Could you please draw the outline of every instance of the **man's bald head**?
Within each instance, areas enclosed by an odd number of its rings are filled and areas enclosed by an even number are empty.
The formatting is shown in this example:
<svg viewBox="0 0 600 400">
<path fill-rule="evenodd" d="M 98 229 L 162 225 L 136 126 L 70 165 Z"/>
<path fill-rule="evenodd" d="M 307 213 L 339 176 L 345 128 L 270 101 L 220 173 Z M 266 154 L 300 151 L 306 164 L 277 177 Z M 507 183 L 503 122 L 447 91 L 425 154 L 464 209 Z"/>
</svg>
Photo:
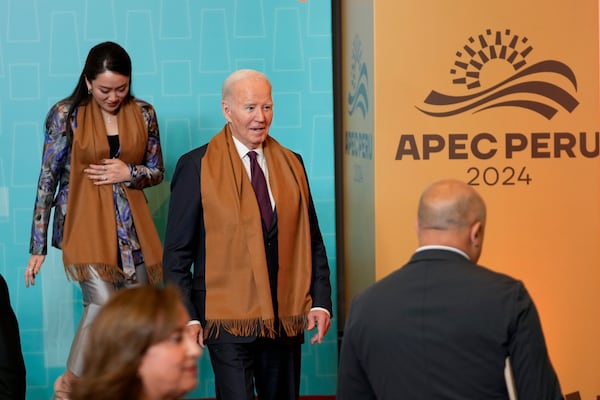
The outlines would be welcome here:
<svg viewBox="0 0 600 400">
<path fill-rule="evenodd" d="M 420 245 L 444 245 L 458 248 L 466 252 L 473 261 L 477 261 L 480 255 L 485 223 L 486 213 L 485 202 L 472 186 L 460 181 L 451 179 L 445 179 L 431 184 L 422 194 L 419 202 L 417 227 Z"/>
<path fill-rule="evenodd" d="M 248 80 L 257 80 L 266 81 L 270 87 L 270 82 L 266 75 L 261 72 L 255 70 L 249 69 L 241 69 L 234 72 L 227 77 L 223 84 L 222 89 L 222 100 L 229 100 L 234 94 L 234 89 L 237 83 L 241 81 Z"/>
</svg>

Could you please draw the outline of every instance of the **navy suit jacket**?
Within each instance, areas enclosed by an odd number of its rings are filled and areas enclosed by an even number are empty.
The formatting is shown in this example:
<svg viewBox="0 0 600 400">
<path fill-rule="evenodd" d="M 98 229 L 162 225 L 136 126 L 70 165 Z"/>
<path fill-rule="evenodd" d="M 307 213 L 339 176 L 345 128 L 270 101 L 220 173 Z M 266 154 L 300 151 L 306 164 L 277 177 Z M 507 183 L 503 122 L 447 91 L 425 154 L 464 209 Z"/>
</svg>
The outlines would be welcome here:
<svg viewBox="0 0 600 400">
<path fill-rule="evenodd" d="M 21 348 L 19 329 L 17 320 L 10 303 L 8 288 L 4 278 L 0 274 L 0 400 L 14 400 L 25 399 L 26 385 L 26 371 Z"/>
<path fill-rule="evenodd" d="M 431 249 L 417 252 L 406 265 L 370 287 L 353 299 L 342 340 L 338 382 L 338 400 L 365 399 L 508 399 L 504 370 L 506 357 L 510 356 L 518 399 L 562 400 L 559 382 L 548 357 L 545 341 L 536 308 L 522 282 L 475 264 L 460 254 L 451 250 Z"/>
<path fill-rule="evenodd" d="M 182 291 L 184 301 L 192 319 L 200 321 L 205 326 L 205 301 L 206 297 L 205 276 L 205 231 L 201 198 L 200 183 L 202 159 L 206 151 L 207 144 L 181 156 L 175 169 L 171 183 L 171 194 L 168 219 L 165 236 L 163 263 L 164 281 L 178 285 Z M 331 290 L 329 265 L 312 198 L 310 195 L 309 202 L 309 217 L 311 233 L 312 255 L 312 276 L 310 293 L 314 307 L 322 307 L 332 312 Z M 263 232 L 265 240 L 265 249 L 275 311 L 277 307 L 276 297 L 277 267 L 277 218 L 276 213 L 271 229 L 267 232 Z M 218 338 L 207 339 L 206 343 L 223 342 L 247 342 L 255 339 L 255 336 L 243 337 L 230 335 L 222 329 Z M 296 343 L 303 341 L 304 335 L 293 338 L 278 338 Z M 301 156 L 296 154 L 301 162 Z"/>
</svg>

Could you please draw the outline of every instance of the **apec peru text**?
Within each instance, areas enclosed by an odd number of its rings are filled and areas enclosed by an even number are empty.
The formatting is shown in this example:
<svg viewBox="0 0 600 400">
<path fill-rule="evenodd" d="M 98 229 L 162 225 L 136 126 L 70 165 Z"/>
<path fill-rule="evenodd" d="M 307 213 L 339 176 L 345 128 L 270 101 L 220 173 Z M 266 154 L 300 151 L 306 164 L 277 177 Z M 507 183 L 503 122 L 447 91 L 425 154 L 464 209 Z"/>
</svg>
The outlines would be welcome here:
<svg viewBox="0 0 600 400">
<path fill-rule="evenodd" d="M 484 132 L 473 135 L 465 133 L 452 133 L 444 135 L 434 133 L 418 135 L 404 134 L 400 136 L 395 158 L 397 160 L 429 160 L 435 158 L 445 158 L 453 160 L 461 160 L 474 159 L 487 160 L 497 157 L 512 159 L 516 157 L 528 157 L 533 159 L 556 158 L 597 158 L 600 153 L 600 135 L 598 131 L 589 133 L 585 132 L 574 133 L 566 132 L 537 132 L 525 134 L 521 133 L 505 133 L 503 137 Z"/>
</svg>

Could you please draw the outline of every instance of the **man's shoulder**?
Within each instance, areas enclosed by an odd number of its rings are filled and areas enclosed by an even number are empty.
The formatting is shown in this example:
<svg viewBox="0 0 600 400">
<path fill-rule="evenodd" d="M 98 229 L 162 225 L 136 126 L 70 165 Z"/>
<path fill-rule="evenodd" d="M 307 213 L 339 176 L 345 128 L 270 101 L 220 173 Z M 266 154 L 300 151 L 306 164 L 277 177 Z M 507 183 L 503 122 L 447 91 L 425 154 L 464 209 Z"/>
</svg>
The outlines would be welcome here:
<svg viewBox="0 0 600 400">
<path fill-rule="evenodd" d="M 476 263 L 466 258 L 457 252 L 441 249 L 433 249 L 416 252 L 412 257 L 411 261 L 423 261 L 443 269 L 448 269 L 445 267 L 449 264 L 464 267 L 459 269 L 470 276 L 477 277 L 483 279 L 488 279 L 499 282 L 503 282 L 509 284 L 514 284 L 519 282 L 519 280 L 498 269 Z M 448 273 L 457 273 L 457 269 L 450 269 Z"/>
<path fill-rule="evenodd" d="M 178 159 L 176 164 L 174 176 L 182 174 L 186 170 L 189 174 L 194 170 L 196 174 L 200 171 L 201 167 L 201 163 L 206 151 L 206 145 L 204 145 L 193 149 L 181 155 Z"/>
<path fill-rule="evenodd" d="M 267 136 L 267 137 L 263 146 L 274 146 L 284 153 L 288 153 L 294 156 L 300 160 L 302 163 L 303 161 L 301 154 L 280 143 L 280 142 L 271 136 Z"/>
<path fill-rule="evenodd" d="M 195 148 L 180 156 L 180 161 L 189 160 L 201 160 L 201 158 L 205 155 L 207 147 L 207 144 L 202 145 L 202 146 Z"/>
</svg>

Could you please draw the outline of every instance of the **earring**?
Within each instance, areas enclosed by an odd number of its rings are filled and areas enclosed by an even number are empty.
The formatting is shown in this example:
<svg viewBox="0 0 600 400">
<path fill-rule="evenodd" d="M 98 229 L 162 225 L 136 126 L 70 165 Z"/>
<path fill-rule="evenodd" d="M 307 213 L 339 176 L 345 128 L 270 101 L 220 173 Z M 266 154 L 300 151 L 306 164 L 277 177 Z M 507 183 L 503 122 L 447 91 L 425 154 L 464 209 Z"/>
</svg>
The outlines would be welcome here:
<svg viewBox="0 0 600 400">
<path fill-rule="evenodd" d="M 92 89 L 90 88 L 89 87 L 87 92 L 89 96 L 92 92 Z"/>
</svg>

